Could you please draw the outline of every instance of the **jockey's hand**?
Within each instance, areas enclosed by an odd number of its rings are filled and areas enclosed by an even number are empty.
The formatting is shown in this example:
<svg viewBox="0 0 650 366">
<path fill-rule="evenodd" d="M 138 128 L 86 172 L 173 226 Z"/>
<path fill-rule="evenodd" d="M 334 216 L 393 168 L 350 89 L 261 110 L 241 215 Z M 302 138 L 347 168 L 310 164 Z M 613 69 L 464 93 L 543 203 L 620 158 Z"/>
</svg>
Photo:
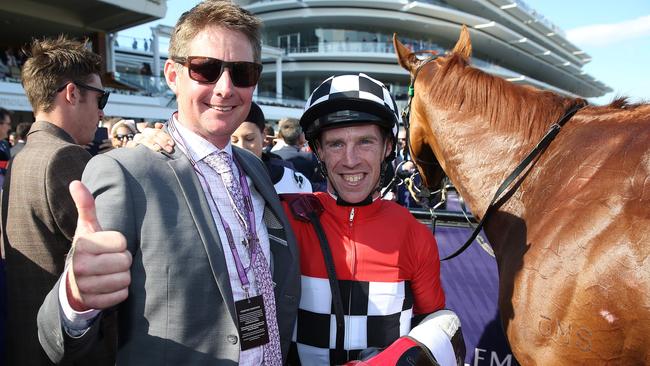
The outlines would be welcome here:
<svg viewBox="0 0 650 366">
<path fill-rule="evenodd" d="M 409 334 L 398 339 L 385 349 L 380 352 L 358 361 L 350 361 L 344 366 L 401 366 L 406 365 L 439 366 L 464 366 L 465 346 L 460 326 L 460 321 L 454 312 L 447 310 L 440 310 L 426 316 Z M 373 350 L 364 350 L 364 352 Z"/>
<path fill-rule="evenodd" d="M 456 314 L 449 310 L 440 310 L 430 314 L 409 332 L 408 336 L 413 338 L 428 348 L 441 366 L 464 365 L 464 361 L 466 349 L 462 334 L 460 320 Z"/>
</svg>

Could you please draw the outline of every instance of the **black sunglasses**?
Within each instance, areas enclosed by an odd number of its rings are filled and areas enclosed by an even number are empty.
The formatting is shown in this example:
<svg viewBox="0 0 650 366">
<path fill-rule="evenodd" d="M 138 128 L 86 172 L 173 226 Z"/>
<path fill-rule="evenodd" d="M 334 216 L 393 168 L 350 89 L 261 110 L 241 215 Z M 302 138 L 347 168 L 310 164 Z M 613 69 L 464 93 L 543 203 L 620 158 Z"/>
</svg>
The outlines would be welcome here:
<svg viewBox="0 0 650 366">
<path fill-rule="evenodd" d="M 94 87 L 78 81 L 73 81 L 65 84 L 56 90 L 57 93 L 61 92 L 68 84 L 72 83 L 84 89 L 100 93 L 100 97 L 98 99 L 98 109 L 103 110 L 107 103 L 109 98 L 110 92 Z"/>
<path fill-rule="evenodd" d="M 128 141 L 133 140 L 134 136 L 134 134 L 130 133 L 126 134 L 116 134 L 116 139 L 122 140 L 126 138 Z"/>
<path fill-rule="evenodd" d="M 187 67 L 191 79 L 201 83 L 207 83 L 212 84 L 217 82 L 221 76 L 225 68 L 230 69 L 230 76 L 234 86 L 239 87 L 250 87 L 256 85 L 260 77 L 262 69 L 262 65 L 257 63 L 240 61 L 231 62 L 209 57 L 195 56 L 190 56 L 185 58 L 177 57 L 173 57 L 172 60 Z"/>
</svg>

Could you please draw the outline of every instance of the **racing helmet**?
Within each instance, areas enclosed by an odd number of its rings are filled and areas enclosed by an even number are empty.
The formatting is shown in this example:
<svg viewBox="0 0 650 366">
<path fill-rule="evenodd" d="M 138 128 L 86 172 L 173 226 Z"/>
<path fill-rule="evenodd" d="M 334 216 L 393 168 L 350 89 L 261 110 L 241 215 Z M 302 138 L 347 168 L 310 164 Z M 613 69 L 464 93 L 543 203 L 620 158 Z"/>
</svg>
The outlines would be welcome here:
<svg viewBox="0 0 650 366">
<path fill-rule="evenodd" d="M 313 91 L 306 103 L 305 110 L 300 120 L 300 124 L 313 151 L 316 151 L 316 143 L 322 132 L 327 129 L 368 123 L 375 124 L 388 132 L 392 141 L 392 151 L 385 161 L 392 161 L 395 155 L 397 128 L 402 121 L 395 101 L 384 84 L 377 80 L 370 77 L 363 73 L 333 76 L 329 77 Z"/>
</svg>

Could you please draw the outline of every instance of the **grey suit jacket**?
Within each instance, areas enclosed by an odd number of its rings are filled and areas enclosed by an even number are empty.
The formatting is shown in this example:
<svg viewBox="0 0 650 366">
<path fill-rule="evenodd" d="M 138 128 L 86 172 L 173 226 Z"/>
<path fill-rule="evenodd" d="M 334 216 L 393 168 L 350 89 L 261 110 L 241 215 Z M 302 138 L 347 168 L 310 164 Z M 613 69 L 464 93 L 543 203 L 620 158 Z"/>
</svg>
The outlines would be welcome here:
<svg viewBox="0 0 650 366">
<path fill-rule="evenodd" d="M 11 149 L 11 156 L 12 158 L 18 154 L 23 149 L 26 144 L 25 142 L 17 142 Z"/>
<path fill-rule="evenodd" d="M 105 230 L 117 230 L 124 234 L 133 257 L 132 276 L 128 299 L 116 308 L 119 317 L 117 365 L 234 365 L 238 363 L 240 348 L 232 292 L 221 242 L 203 190 L 188 158 L 178 150 L 171 156 L 156 153 L 142 146 L 131 149 L 118 149 L 91 159 L 84 173 L 83 181 L 95 195 L 99 222 Z M 288 354 L 300 294 L 299 255 L 294 235 L 262 162 L 249 152 L 233 147 L 234 155 L 266 202 L 264 221 L 269 231 L 278 320 L 284 360 Z M 38 323 L 40 341 L 50 358 L 57 360 L 84 352 L 89 344 L 102 336 L 96 322 L 80 339 L 70 339 L 61 327 L 55 286 L 39 311 Z"/>
<path fill-rule="evenodd" d="M 80 179 L 85 166 L 92 156 L 82 147 L 76 144 L 71 136 L 62 129 L 46 121 L 36 121 L 30 129 L 28 141 L 21 153 L 12 160 L 3 191 L 3 234 L 2 238 L 3 256 L 6 261 L 7 295 L 7 328 L 6 361 L 8 365 L 52 365 L 42 350 L 38 340 L 36 319 L 38 310 L 44 299 L 63 271 L 66 254 L 70 249 L 76 225 L 77 213 L 74 203 L 69 194 L 68 186 L 71 181 Z M 115 364 L 112 356 L 114 345 L 108 343 L 103 356 L 78 361 L 75 365 L 89 365 L 98 366 Z M 95 356 L 103 353 L 94 351 Z"/>
</svg>

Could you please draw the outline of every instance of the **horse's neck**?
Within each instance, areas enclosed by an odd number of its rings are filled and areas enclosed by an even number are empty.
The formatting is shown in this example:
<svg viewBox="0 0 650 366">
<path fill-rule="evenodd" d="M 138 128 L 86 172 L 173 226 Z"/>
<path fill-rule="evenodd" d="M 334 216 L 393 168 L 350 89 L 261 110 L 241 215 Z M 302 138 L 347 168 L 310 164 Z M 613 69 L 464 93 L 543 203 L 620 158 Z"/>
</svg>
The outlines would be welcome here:
<svg viewBox="0 0 650 366">
<path fill-rule="evenodd" d="M 520 138 L 496 131 L 477 117 L 475 120 L 440 124 L 434 132 L 438 136 L 446 136 L 440 145 L 446 160 L 446 172 L 472 211 L 477 216 L 482 217 L 498 187 L 519 162 L 530 147 L 530 143 Z M 516 215 L 522 212 L 515 196 L 508 202 L 509 212 Z M 453 113 L 449 113 L 444 119 L 451 117 Z"/>
</svg>

